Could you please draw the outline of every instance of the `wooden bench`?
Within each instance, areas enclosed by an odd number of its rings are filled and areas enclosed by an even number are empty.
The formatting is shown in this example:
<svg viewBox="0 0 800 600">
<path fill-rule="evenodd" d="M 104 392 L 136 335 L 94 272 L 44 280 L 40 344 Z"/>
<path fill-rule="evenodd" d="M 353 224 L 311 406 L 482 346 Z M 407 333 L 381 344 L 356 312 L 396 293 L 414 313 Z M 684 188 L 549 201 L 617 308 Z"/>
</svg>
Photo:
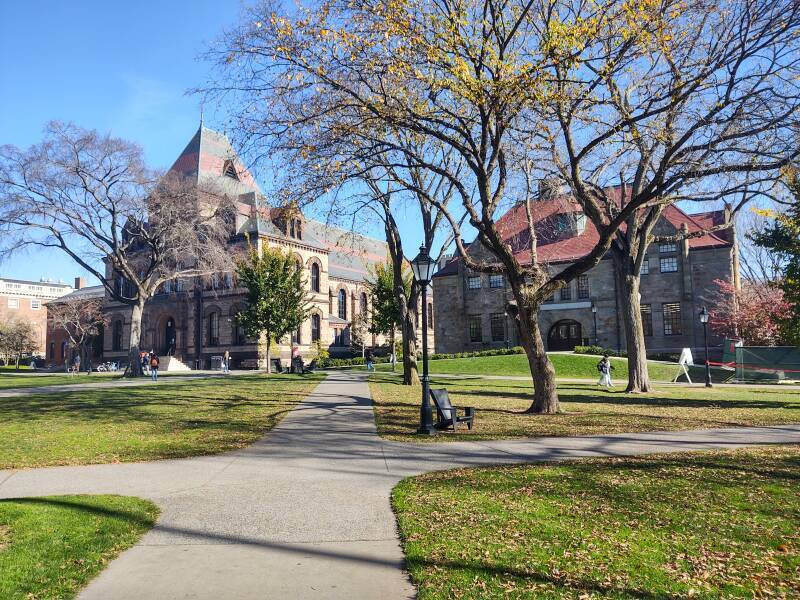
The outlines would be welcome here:
<svg viewBox="0 0 800 600">
<path fill-rule="evenodd" d="M 434 426 L 438 429 L 447 429 L 451 426 L 456 432 L 459 423 L 466 423 L 468 430 L 471 430 L 474 422 L 475 410 L 473 407 L 465 407 L 463 416 L 458 416 L 458 409 L 451 404 L 448 393 L 446 389 L 431 389 L 430 394 L 437 410 L 437 422 Z"/>
</svg>

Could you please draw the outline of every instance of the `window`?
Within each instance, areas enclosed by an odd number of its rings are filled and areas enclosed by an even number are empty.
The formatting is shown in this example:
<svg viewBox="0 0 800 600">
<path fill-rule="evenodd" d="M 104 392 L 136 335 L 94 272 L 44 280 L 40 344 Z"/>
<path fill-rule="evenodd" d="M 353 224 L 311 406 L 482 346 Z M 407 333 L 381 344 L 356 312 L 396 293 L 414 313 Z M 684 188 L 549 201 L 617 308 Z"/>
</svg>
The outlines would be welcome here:
<svg viewBox="0 0 800 600">
<path fill-rule="evenodd" d="M 233 275 L 234 274 L 230 272 L 226 272 L 224 276 L 225 282 L 225 287 L 231 290 L 234 286 Z"/>
<path fill-rule="evenodd" d="M 362 315 L 366 315 L 368 310 L 368 299 L 366 293 L 362 292 L 360 296 L 360 312 Z"/>
<path fill-rule="evenodd" d="M 469 334 L 470 342 L 478 343 L 483 341 L 482 333 L 481 316 L 469 316 L 468 319 Z"/>
<path fill-rule="evenodd" d="M 17 298 L 9 298 L 8 301 L 8 308 L 12 309 L 16 309 L 19 308 L 19 299 Z"/>
<path fill-rule="evenodd" d="M 311 337 L 312 341 L 316 341 L 320 340 L 321 336 L 321 320 L 319 314 L 313 314 L 311 317 Z"/>
<path fill-rule="evenodd" d="M 652 312 L 650 304 L 641 304 L 640 307 L 641 316 L 642 320 L 643 330 L 645 336 L 653 336 Z"/>
<path fill-rule="evenodd" d="M 490 315 L 490 322 L 491 338 L 493 342 L 502 342 L 506 340 L 505 325 L 505 315 L 502 313 L 494 313 Z"/>
<path fill-rule="evenodd" d="M 645 258 L 642 263 L 640 271 L 640 275 L 645 275 L 649 274 L 649 259 Z"/>
<path fill-rule="evenodd" d="M 42 290 L 42 286 L 30 285 L 29 288 L 32 291 L 36 291 L 41 292 Z"/>
<path fill-rule="evenodd" d="M 213 311 L 208 317 L 208 332 L 207 337 L 209 346 L 219 346 L 219 313 Z"/>
<path fill-rule="evenodd" d="M 232 160 L 225 160 L 223 168 L 223 174 L 227 177 L 231 178 L 238 181 L 239 179 L 236 168 Z"/>
<path fill-rule="evenodd" d="M 344 330 L 340 328 L 334 328 L 334 346 L 345 346 L 344 337 Z"/>
<path fill-rule="evenodd" d="M 297 328 L 297 330 L 292 332 L 291 337 L 291 342 L 294 344 L 301 345 L 302 341 L 301 326 Z"/>
<path fill-rule="evenodd" d="M 347 320 L 347 295 L 345 289 L 340 289 L 338 295 L 338 316 L 340 319 Z"/>
<path fill-rule="evenodd" d="M 41 301 L 38 299 L 31 299 L 30 301 L 31 309 L 40 309 L 41 307 Z"/>
<path fill-rule="evenodd" d="M 677 272 L 678 268 L 677 261 L 677 257 L 661 257 L 660 260 L 660 271 L 663 273 L 673 272 Z"/>
<path fill-rule="evenodd" d="M 429 302 L 427 306 L 427 315 L 428 323 L 429 327 L 433 327 L 433 306 L 431 302 Z"/>
<path fill-rule="evenodd" d="M 311 267 L 311 288 L 313 292 L 320 292 L 320 271 L 318 263 L 313 263 Z"/>
<path fill-rule="evenodd" d="M 664 243 L 659 245 L 659 252 L 661 253 L 665 253 L 676 252 L 676 244 L 674 243 Z"/>
<path fill-rule="evenodd" d="M 547 303 L 553 303 L 555 300 L 555 296 L 554 294 L 546 298 L 544 302 Z"/>
<path fill-rule="evenodd" d="M 590 293 L 588 275 L 580 275 L 577 280 L 577 295 L 578 299 L 587 299 L 590 297 Z"/>
<path fill-rule="evenodd" d="M 663 303 L 662 308 L 664 335 L 682 335 L 682 328 L 681 307 L 680 303 Z"/>
<path fill-rule="evenodd" d="M 467 278 L 467 289 L 481 289 L 481 280 L 480 276 L 471 276 Z"/>
<path fill-rule="evenodd" d="M 55 344 L 54 342 L 50 342 L 49 351 L 49 357 L 51 361 L 54 360 L 55 356 Z"/>
<path fill-rule="evenodd" d="M 560 293 L 560 300 L 564 301 L 568 301 L 572 299 L 572 294 L 571 287 L 568 283 L 566 286 L 561 288 Z"/>
<path fill-rule="evenodd" d="M 234 345 L 244 345 L 247 343 L 247 339 L 246 334 L 242 326 L 239 321 L 239 317 L 240 313 L 236 312 L 233 317 L 233 341 Z"/>
<path fill-rule="evenodd" d="M 504 279 L 503 275 L 495 274 L 491 274 L 489 277 L 489 284 L 490 288 L 500 288 L 504 287 Z"/>
<path fill-rule="evenodd" d="M 296 237 L 298 240 L 302 240 L 302 221 L 298 219 L 296 222 Z"/>
<path fill-rule="evenodd" d="M 123 326 L 122 321 L 118 320 L 114 322 L 112 332 L 112 351 L 122 351 L 122 332 Z"/>
</svg>

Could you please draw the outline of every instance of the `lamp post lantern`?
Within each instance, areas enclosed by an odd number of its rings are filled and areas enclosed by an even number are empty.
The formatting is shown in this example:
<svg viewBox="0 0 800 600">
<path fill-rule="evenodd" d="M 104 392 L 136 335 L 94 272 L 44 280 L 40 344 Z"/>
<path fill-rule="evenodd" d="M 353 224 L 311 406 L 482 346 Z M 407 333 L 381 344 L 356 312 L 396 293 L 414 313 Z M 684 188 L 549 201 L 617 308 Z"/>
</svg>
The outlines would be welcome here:
<svg viewBox="0 0 800 600">
<path fill-rule="evenodd" d="M 705 306 L 703 306 L 699 314 L 699 319 L 703 326 L 704 337 L 705 353 L 706 376 L 705 387 L 712 387 L 709 359 L 708 341 L 707 334 L 707 326 L 709 318 L 709 314 Z"/>
<path fill-rule="evenodd" d="M 598 344 L 597 325 L 597 307 L 593 302 L 591 306 L 591 310 L 593 317 L 593 323 L 594 341 L 595 346 Z"/>
<path fill-rule="evenodd" d="M 417 434 L 432 435 L 436 433 L 433 423 L 432 410 L 430 403 L 429 392 L 428 356 L 427 332 L 428 326 L 427 303 L 427 289 L 433 274 L 435 263 L 428 254 L 427 248 L 422 244 L 418 254 L 411 263 L 413 274 L 418 283 L 422 288 L 422 341 L 423 363 L 422 388 L 422 400 L 420 410 L 420 424 Z"/>
</svg>

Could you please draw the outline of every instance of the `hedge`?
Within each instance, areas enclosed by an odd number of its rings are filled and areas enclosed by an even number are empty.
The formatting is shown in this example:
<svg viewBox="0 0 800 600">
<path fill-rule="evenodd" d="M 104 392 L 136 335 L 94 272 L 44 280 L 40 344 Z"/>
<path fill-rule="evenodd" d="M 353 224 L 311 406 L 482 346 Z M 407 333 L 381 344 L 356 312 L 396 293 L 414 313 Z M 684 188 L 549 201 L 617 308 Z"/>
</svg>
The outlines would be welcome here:
<svg viewBox="0 0 800 600">
<path fill-rule="evenodd" d="M 591 345 L 587 346 L 576 346 L 574 349 L 574 353 L 578 354 L 601 355 L 608 354 L 609 356 L 622 357 L 627 357 L 627 352 L 623 350 L 618 352 L 610 349 L 603 348 L 597 345 Z M 673 353 L 648 353 L 647 358 L 653 360 L 658 360 L 668 362 L 678 362 L 681 354 Z"/>
</svg>

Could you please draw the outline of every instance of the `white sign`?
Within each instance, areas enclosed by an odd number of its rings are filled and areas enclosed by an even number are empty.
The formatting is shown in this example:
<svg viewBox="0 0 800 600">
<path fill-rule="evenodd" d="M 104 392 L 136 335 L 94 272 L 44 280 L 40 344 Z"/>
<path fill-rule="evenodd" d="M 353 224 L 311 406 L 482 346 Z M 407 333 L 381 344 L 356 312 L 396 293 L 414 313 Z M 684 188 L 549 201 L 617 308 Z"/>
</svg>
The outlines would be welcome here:
<svg viewBox="0 0 800 600">
<path fill-rule="evenodd" d="M 687 367 L 687 365 L 694 365 L 691 350 L 690 348 L 683 348 L 679 359 L 679 363 L 682 367 L 688 383 L 692 383 Z"/>
</svg>

